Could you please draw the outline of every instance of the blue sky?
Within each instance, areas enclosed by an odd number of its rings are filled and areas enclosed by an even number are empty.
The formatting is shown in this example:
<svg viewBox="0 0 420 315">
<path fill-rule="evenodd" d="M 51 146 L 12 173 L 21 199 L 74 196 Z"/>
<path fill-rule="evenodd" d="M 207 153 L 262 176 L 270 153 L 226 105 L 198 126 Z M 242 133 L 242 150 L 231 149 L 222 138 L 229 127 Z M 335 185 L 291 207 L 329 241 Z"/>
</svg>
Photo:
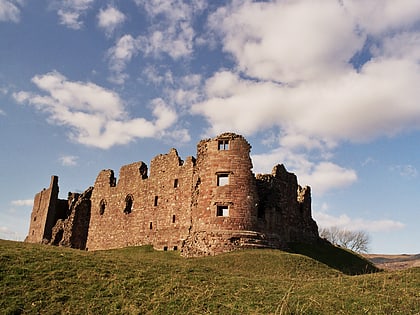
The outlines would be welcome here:
<svg viewBox="0 0 420 315">
<path fill-rule="evenodd" d="M 287 169 L 296 173 L 302 185 L 311 185 L 313 194 L 313 215 L 319 226 L 368 231 L 371 238 L 370 251 L 376 253 L 419 253 L 420 191 L 420 85 L 420 2 L 416 0 L 312 0 L 280 1 L 128 0 L 121 1 L 75 0 L 36 1 L 20 0 L 0 0 L 0 238 L 22 240 L 27 235 L 33 195 L 49 184 L 51 175 L 59 175 L 60 197 L 65 199 L 68 191 L 80 192 L 93 184 L 99 170 L 111 168 L 117 173 L 122 165 L 141 160 L 149 164 L 154 156 L 175 147 L 183 158 L 196 154 L 196 144 L 200 139 L 231 131 L 244 135 L 252 145 L 254 173 L 269 173 L 275 164 L 284 163 Z"/>
</svg>

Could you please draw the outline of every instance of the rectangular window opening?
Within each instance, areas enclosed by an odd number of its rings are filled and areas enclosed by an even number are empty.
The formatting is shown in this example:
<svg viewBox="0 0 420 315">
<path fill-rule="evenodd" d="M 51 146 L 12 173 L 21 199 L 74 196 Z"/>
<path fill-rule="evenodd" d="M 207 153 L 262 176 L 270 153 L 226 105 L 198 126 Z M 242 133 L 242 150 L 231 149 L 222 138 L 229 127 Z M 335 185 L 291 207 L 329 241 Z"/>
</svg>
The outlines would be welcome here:
<svg viewBox="0 0 420 315">
<path fill-rule="evenodd" d="M 178 179 L 174 179 L 174 188 L 175 188 L 179 187 L 179 183 Z"/>
<path fill-rule="evenodd" d="M 217 208 L 217 214 L 215 214 L 219 217 L 228 217 L 229 215 L 229 207 L 226 205 L 218 205 Z"/>
<path fill-rule="evenodd" d="M 178 249 L 177 245 L 176 247 L 175 245 L 173 248 L 174 251 L 177 251 Z"/>
<path fill-rule="evenodd" d="M 224 186 L 229 184 L 229 174 L 217 174 L 217 186 Z"/>
<path fill-rule="evenodd" d="M 158 204 L 158 196 L 155 196 L 154 201 L 154 206 L 157 206 Z"/>
<path fill-rule="evenodd" d="M 176 217 L 174 214 L 172 217 L 172 223 L 175 223 L 176 219 Z"/>
<path fill-rule="evenodd" d="M 168 247 L 166 246 L 164 246 L 163 250 L 166 251 L 168 250 Z"/>
<path fill-rule="evenodd" d="M 218 150 L 229 150 L 229 140 L 219 140 L 218 143 Z"/>
<path fill-rule="evenodd" d="M 153 228 L 153 224 L 154 223 L 150 222 L 149 227 L 150 230 L 154 229 Z"/>
</svg>

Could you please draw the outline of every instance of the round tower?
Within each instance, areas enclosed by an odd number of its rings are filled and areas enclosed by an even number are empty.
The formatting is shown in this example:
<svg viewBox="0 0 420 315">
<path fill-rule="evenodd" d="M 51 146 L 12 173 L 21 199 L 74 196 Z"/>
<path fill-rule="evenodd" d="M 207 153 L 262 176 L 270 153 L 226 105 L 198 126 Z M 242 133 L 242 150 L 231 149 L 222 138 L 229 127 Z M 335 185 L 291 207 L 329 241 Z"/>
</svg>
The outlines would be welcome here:
<svg viewBox="0 0 420 315">
<path fill-rule="evenodd" d="M 252 172 L 252 162 L 250 158 L 250 145 L 242 136 L 231 133 L 224 133 L 212 139 L 204 140 L 197 145 L 197 157 L 193 191 L 192 218 L 192 231 L 196 233 L 203 232 L 207 238 L 214 237 L 214 241 L 207 239 L 204 243 L 220 243 L 220 237 L 228 239 L 234 239 L 236 234 L 241 239 L 242 232 L 255 231 L 257 224 L 257 208 L 258 198 L 254 174 Z"/>
</svg>

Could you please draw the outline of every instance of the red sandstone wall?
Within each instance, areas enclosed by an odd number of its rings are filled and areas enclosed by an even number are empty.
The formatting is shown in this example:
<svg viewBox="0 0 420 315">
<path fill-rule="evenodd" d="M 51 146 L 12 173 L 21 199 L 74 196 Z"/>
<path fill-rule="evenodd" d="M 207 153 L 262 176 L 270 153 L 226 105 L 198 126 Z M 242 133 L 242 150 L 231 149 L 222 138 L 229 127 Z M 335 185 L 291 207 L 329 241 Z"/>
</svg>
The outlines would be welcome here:
<svg viewBox="0 0 420 315">
<path fill-rule="evenodd" d="M 194 162 L 192 158 L 188 158 L 183 164 L 174 148 L 168 154 L 156 156 L 151 163 L 150 176 L 145 178 L 145 165 L 142 161 L 121 167 L 120 177 L 115 187 L 110 184 L 112 175 L 110 170 L 102 171 L 97 177 L 91 199 L 92 203 L 91 217 L 89 228 L 87 246 L 89 250 L 113 248 L 136 245 L 151 244 L 160 249 L 177 249 L 181 247 L 182 241 L 188 234 L 191 223 L 191 190 Z M 132 207 L 130 213 L 125 213 L 127 195 L 132 198 Z M 100 214 L 100 207 L 101 201 L 106 203 L 104 213 Z"/>
<path fill-rule="evenodd" d="M 50 239 L 51 235 L 52 228 L 55 223 L 55 208 L 58 198 L 58 194 L 59 190 L 58 185 L 58 176 L 51 176 L 51 179 L 49 188 L 43 190 L 35 195 L 33 209 L 31 214 L 31 218 L 28 236 L 26 237 L 25 241 L 32 243 L 41 243 L 44 238 Z"/>
<path fill-rule="evenodd" d="M 241 136 L 233 134 L 223 134 L 218 137 L 210 140 L 202 141 L 198 144 L 197 153 L 197 163 L 195 181 L 199 183 L 196 195 L 196 202 L 193 208 L 193 230 L 198 231 L 202 230 L 210 232 L 220 230 L 251 230 L 256 227 L 257 206 L 258 198 L 256 192 L 255 178 L 251 170 L 252 164 L 249 153 L 251 148 L 248 142 Z M 217 178 L 220 173 L 228 174 L 229 178 L 229 184 L 222 186 L 217 186 Z M 218 205 L 225 205 L 229 207 L 229 212 L 228 216 L 217 216 L 217 210 Z M 224 141 L 227 147 L 219 148 L 219 141 Z"/>
</svg>

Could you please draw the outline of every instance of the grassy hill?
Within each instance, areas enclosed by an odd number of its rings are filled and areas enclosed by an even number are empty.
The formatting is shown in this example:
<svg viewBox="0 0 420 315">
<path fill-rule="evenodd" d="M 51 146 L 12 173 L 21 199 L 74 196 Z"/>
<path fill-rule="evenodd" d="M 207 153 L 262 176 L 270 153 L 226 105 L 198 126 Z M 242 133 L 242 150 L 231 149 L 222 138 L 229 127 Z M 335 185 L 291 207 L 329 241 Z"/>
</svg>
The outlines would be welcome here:
<svg viewBox="0 0 420 315">
<path fill-rule="evenodd" d="M 156 252 L 150 247 L 137 247 L 115 250 L 92 252 L 6 241 L 0 241 L 0 313 L 9 314 L 181 314 L 420 314 L 420 267 L 396 272 L 382 272 L 351 276 L 367 266 L 366 261 L 356 255 L 350 259 L 349 253 L 337 252 L 328 254 L 328 248 L 312 248 L 299 245 L 294 246 L 295 254 L 274 250 L 250 250 L 233 252 L 213 257 L 182 259 L 177 252 Z M 360 263 L 357 269 L 350 266 Z"/>
</svg>

